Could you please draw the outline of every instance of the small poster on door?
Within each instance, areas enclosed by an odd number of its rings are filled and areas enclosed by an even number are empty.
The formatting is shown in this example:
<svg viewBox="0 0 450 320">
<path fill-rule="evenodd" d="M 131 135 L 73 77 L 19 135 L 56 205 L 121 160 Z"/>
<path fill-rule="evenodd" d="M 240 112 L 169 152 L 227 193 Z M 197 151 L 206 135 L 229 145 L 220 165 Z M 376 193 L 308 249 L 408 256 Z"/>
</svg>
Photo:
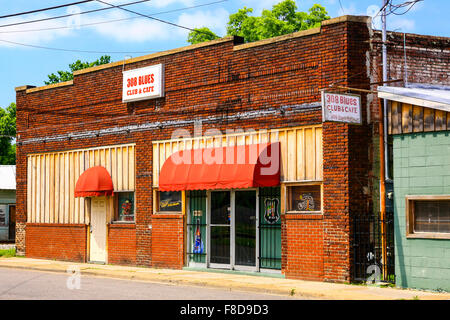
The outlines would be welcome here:
<svg viewBox="0 0 450 320">
<path fill-rule="evenodd" d="M 198 254 L 202 254 L 204 251 L 204 247 L 201 235 L 200 220 L 201 219 L 197 219 L 196 224 L 195 240 L 194 242 L 193 253 Z"/>
</svg>

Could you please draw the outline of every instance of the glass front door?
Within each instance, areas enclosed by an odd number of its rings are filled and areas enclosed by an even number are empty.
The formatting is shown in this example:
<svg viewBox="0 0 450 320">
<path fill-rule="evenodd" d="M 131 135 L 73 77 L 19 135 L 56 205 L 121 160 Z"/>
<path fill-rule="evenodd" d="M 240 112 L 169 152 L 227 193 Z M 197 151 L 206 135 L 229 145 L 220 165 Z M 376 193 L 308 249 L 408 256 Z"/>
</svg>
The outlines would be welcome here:
<svg viewBox="0 0 450 320">
<path fill-rule="evenodd" d="M 210 213 L 210 262 L 211 266 L 217 266 L 230 267 L 231 233 L 231 191 L 216 191 L 211 193 L 211 197 L 210 202 L 211 206 Z"/>
<path fill-rule="evenodd" d="M 235 265 L 242 266 L 247 266 L 256 267 L 256 244 L 257 240 L 256 233 L 256 191 L 235 191 L 235 212 L 234 216 L 235 226 L 235 242 Z"/>
<path fill-rule="evenodd" d="M 237 191 L 210 191 L 209 247 L 209 266 L 213 268 L 242 269 L 255 269 L 257 258 L 257 194 L 256 190 L 241 190 Z"/>
</svg>

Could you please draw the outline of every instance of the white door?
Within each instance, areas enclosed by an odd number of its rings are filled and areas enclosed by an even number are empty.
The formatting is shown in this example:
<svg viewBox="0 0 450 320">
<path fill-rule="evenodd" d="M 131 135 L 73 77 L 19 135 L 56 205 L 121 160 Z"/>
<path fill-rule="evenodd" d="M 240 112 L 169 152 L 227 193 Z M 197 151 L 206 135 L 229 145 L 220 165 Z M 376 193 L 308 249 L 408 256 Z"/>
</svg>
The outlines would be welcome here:
<svg viewBox="0 0 450 320">
<path fill-rule="evenodd" d="M 92 197 L 91 200 L 91 222 L 90 245 L 90 261 L 95 262 L 106 263 L 106 235 L 107 231 L 106 226 L 106 214 L 107 210 L 106 205 L 106 197 Z"/>
</svg>

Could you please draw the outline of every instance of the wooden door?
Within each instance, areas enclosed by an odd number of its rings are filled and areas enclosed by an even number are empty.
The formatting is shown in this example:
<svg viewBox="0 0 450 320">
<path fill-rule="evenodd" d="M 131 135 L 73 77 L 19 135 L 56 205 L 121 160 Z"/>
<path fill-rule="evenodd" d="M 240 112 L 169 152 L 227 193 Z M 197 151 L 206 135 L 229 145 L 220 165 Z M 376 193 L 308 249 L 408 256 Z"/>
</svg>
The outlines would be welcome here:
<svg viewBox="0 0 450 320">
<path fill-rule="evenodd" d="M 91 222 L 90 245 L 90 261 L 95 262 L 106 263 L 107 254 L 106 253 L 107 229 L 106 222 L 107 206 L 105 197 L 93 197 L 91 200 Z"/>
</svg>

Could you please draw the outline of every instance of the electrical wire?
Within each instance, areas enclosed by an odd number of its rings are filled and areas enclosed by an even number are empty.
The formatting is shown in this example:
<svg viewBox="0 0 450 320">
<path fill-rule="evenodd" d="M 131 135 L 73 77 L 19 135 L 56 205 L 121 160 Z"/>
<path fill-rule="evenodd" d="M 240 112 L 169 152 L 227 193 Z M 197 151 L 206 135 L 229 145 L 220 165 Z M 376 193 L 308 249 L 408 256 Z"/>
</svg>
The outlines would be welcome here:
<svg viewBox="0 0 450 320">
<path fill-rule="evenodd" d="M 69 14 L 58 16 L 45 18 L 34 20 L 25 21 L 13 23 L 2 25 L 0 25 L 0 28 L 13 26 L 27 24 L 46 21 L 51 20 L 69 17 L 73 16 L 78 15 L 86 14 L 96 12 L 113 9 L 113 7 L 108 7 L 106 8 L 102 8 L 91 10 L 81 12 L 77 13 Z M 117 8 L 121 8 L 125 6 L 128 6 L 145 2 L 152 1 L 150 0 L 139 0 L 141 1 L 137 1 L 116 6 Z"/>
<path fill-rule="evenodd" d="M 71 52 L 84 53 L 108 54 L 124 54 L 131 53 L 135 54 L 146 53 L 151 53 L 158 52 L 160 51 L 105 51 L 85 50 L 71 49 L 61 48 L 57 48 L 34 45 L 16 42 L 2 39 L 0 39 L 0 43 L 1 42 L 17 45 L 28 47 L 57 51 Z"/>
<path fill-rule="evenodd" d="M 206 34 L 205 35 L 211 36 L 213 34 L 204 31 L 187 27 L 168 21 L 157 18 L 128 9 L 118 6 L 109 3 L 101 0 L 96 0 L 96 1 L 112 7 L 120 9 L 127 12 L 131 13 L 157 21 L 163 23 L 170 25 L 187 30 L 194 32 Z M 219 36 L 215 36 L 215 38 L 220 38 Z"/>
<path fill-rule="evenodd" d="M 342 11 L 342 14 L 345 14 L 344 9 L 342 5 L 341 0 L 339 0 L 340 7 Z"/>
<path fill-rule="evenodd" d="M 81 1 L 69 3 L 67 4 L 50 7 L 29 11 L 17 13 L 1 16 L 0 17 L 1 18 L 6 18 L 29 14 L 34 13 L 52 10 L 65 7 L 76 5 L 84 3 L 96 1 L 94 0 L 83 0 L 85 1 Z"/>
<path fill-rule="evenodd" d="M 142 17 L 136 16 L 132 17 L 124 18 L 120 19 L 108 20 L 104 21 L 78 25 L 74 26 L 55 27 L 47 28 L 36 29 L 18 30 L 4 31 L 0 31 L 0 34 L 19 33 L 32 32 L 45 31 L 65 29 L 71 29 L 76 28 L 87 27 L 95 25 L 105 24 L 117 22 L 130 20 L 137 19 L 142 19 Z M 150 14 L 152 16 L 160 15 L 170 13 L 182 11 L 207 6 L 209 6 L 228 1 L 229 0 L 219 0 L 221 1 L 216 1 L 197 5 L 193 6 L 186 7 L 165 11 L 158 12 Z"/>
</svg>

